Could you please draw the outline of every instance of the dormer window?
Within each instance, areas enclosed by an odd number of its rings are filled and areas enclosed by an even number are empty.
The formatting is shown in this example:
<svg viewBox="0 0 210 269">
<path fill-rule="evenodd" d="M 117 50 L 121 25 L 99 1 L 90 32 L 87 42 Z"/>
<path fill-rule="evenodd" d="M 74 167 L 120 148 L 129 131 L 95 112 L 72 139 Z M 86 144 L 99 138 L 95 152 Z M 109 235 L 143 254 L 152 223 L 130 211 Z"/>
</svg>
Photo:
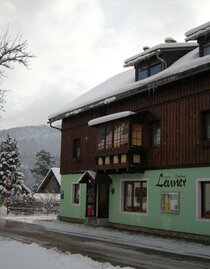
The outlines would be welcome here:
<svg viewBox="0 0 210 269">
<path fill-rule="evenodd" d="M 149 75 L 149 68 L 148 67 L 144 67 L 142 68 L 138 68 L 137 71 L 137 80 L 141 80 L 147 78 Z"/>
<path fill-rule="evenodd" d="M 150 69 L 150 76 L 154 75 L 160 72 L 161 72 L 162 68 L 161 70 L 161 65 L 159 62 L 158 64 L 152 65 Z"/>
<path fill-rule="evenodd" d="M 146 78 L 154 75 L 162 71 L 162 68 L 161 63 L 157 63 L 152 65 L 150 64 L 149 64 L 145 66 L 141 67 L 137 67 L 136 78 L 136 80 L 142 80 Z"/>
<path fill-rule="evenodd" d="M 210 55 L 210 43 L 206 43 L 208 44 L 203 45 L 203 56 Z"/>
</svg>

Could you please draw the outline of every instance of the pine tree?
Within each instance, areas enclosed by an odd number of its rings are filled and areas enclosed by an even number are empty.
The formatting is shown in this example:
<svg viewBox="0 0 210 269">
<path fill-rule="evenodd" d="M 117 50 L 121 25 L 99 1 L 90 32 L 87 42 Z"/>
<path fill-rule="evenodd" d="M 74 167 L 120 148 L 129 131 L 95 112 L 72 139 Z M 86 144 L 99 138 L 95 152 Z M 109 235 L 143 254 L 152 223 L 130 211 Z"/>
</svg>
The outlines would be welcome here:
<svg viewBox="0 0 210 269">
<path fill-rule="evenodd" d="M 55 164 L 55 158 L 51 156 L 51 154 L 43 149 L 39 151 L 38 151 L 36 155 L 36 160 L 34 164 L 33 169 L 31 169 L 31 172 L 35 180 L 35 184 L 33 185 L 33 189 L 35 192 L 47 174 L 50 168 L 52 168 Z"/>
<path fill-rule="evenodd" d="M 23 175 L 20 171 L 21 162 L 20 157 L 20 153 L 18 145 L 16 140 L 12 140 L 9 134 L 7 136 L 6 140 L 1 143 L 0 148 L 0 193 L 3 199 L 12 195 L 17 195 L 21 193 L 22 191 Z"/>
</svg>

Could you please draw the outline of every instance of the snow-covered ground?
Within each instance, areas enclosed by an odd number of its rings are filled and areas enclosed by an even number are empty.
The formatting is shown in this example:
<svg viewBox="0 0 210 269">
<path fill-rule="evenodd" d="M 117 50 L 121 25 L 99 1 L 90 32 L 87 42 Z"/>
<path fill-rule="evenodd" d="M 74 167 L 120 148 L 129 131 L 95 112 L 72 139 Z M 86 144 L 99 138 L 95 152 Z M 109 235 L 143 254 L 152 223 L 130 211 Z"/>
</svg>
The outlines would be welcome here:
<svg viewBox="0 0 210 269">
<path fill-rule="evenodd" d="M 71 269 L 69 268 L 78 269 L 95 269 L 107 269 L 122 268 L 118 266 L 113 266 L 108 263 L 102 263 L 94 261 L 87 257 L 83 256 L 79 254 L 63 253 L 59 252 L 54 249 L 47 249 L 33 243 L 32 244 L 28 244 L 20 242 L 13 240 L 3 238 L 5 237 L 0 237 L 0 269 L 10 269 L 14 268 L 19 269 L 26 268 L 35 269 L 39 268 L 50 269 Z M 124 267 L 125 269 L 132 268 L 130 267 Z"/>
<path fill-rule="evenodd" d="M 89 238 L 94 238 L 102 241 L 119 243 L 119 244 L 156 250 L 179 254 L 192 256 L 197 257 L 202 257 L 210 260 L 210 246 L 185 240 L 168 238 L 160 237 L 158 236 L 146 235 L 139 233 L 129 232 L 106 228 L 100 227 L 94 227 L 81 224 L 70 223 L 57 220 L 56 215 L 24 216 L 17 216 L 9 215 L 7 216 L 2 216 L 2 218 L 7 219 L 28 223 L 32 223 L 40 225 L 47 230 L 79 236 Z"/>
</svg>

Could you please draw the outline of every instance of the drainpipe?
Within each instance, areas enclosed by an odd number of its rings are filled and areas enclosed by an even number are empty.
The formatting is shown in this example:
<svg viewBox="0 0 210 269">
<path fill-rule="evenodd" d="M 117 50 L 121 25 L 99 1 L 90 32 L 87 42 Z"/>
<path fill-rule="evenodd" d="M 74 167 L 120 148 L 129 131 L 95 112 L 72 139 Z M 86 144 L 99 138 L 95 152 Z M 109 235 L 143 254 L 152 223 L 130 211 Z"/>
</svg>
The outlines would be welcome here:
<svg viewBox="0 0 210 269">
<path fill-rule="evenodd" d="M 155 54 L 157 58 L 161 63 L 164 67 L 165 70 L 167 68 L 167 64 L 166 61 L 159 57 L 160 51 L 161 50 L 157 50 Z M 154 96 L 155 90 L 154 86 L 152 90 L 153 90 L 153 94 Z"/>
<path fill-rule="evenodd" d="M 160 51 L 161 50 L 157 50 L 156 52 L 156 56 L 159 61 L 163 64 L 165 70 L 167 68 L 167 64 L 166 61 L 159 57 Z"/>
<path fill-rule="evenodd" d="M 49 124 L 50 122 L 50 127 L 57 130 L 61 131 L 63 129 L 52 125 L 52 122 L 50 120 Z"/>
</svg>

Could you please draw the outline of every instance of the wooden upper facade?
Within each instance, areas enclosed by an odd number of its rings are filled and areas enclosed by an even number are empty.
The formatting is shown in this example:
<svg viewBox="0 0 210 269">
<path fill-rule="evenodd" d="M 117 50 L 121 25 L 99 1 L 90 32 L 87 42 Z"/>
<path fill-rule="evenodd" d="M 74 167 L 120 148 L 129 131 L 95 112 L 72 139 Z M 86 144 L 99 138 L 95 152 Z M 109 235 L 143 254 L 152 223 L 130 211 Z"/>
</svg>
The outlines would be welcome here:
<svg viewBox="0 0 210 269">
<path fill-rule="evenodd" d="M 163 77 L 158 81 L 139 84 L 131 91 L 122 94 L 113 102 L 105 103 L 95 106 L 90 106 L 79 113 L 68 116 L 62 118 L 61 172 L 61 174 L 75 173 L 90 170 L 106 172 L 143 172 L 148 169 L 202 166 L 209 165 L 210 161 L 210 57 L 207 49 L 209 42 L 210 32 L 199 37 L 199 46 L 197 50 L 201 58 L 205 56 L 207 60 L 203 63 L 184 69 L 177 74 L 171 73 L 167 79 Z M 160 74 L 181 57 L 195 51 L 197 46 L 195 43 L 180 49 L 179 42 L 175 50 L 158 48 L 158 55 L 154 52 L 147 57 L 141 57 L 132 63 L 135 69 L 159 63 L 161 64 Z M 114 117 L 123 112 L 127 112 L 121 117 Z M 94 119 L 100 119 L 92 124 L 87 124 Z M 138 74 L 135 70 L 135 79 L 139 80 Z M 159 57 L 164 57 L 164 61 L 160 61 Z M 206 52 L 204 56 L 203 52 L 204 48 Z M 163 63 L 167 59 L 168 64 Z M 50 121 L 54 121 L 53 117 Z"/>
</svg>

